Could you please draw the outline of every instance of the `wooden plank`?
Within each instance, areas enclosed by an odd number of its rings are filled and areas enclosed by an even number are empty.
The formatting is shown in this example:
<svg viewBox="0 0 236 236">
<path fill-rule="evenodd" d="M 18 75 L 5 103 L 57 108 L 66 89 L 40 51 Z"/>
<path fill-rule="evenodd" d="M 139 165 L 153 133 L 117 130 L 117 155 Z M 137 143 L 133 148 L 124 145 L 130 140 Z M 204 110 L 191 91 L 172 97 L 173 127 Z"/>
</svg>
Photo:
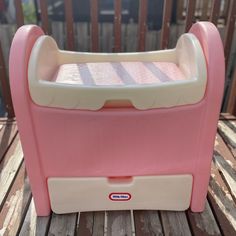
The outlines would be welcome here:
<svg viewBox="0 0 236 236">
<path fill-rule="evenodd" d="M 161 223 L 158 211 L 152 210 L 147 211 L 141 210 L 139 211 L 134 211 L 134 215 L 135 229 L 136 236 L 147 236 L 152 235 L 159 236 L 164 235 L 163 232 Z"/>
<path fill-rule="evenodd" d="M 184 0 L 178 0 L 177 3 L 177 20 L 183 20 L 184 16 L 183 18 L 184 4 Z"/>
<path fill-rule="evenodd" d="M 6 69 L 5 62 L 3 56 L 2 48 L 1 44 L 1 40 L 0 42 L 0 78 L 2 93 L 3 101 L 4 99 L 5 108 L 7 112 L 7 116 L 10 118 L 14 117 L 15 116 L 13 106 L 11 97 L 10 88 L 8 82 L 7 74 Z"/>
<path fill-rule="evenodd" d="M 120 52 L 121 50 L 121 20 L 122 15 L 121 17 L 122 4 L 121 0 L 114 0 L 114 7 L 115 11 L 114 18 L 114 51 L 116 52 Z"/>
<path fill-rule="evenodd" d="M 102 37 L 100 41 L 100 49 L 104 52 L 112 52 L 113 50 L 113 37 L 114 25 L 111 23 L 107 23 L 105 22 L 100 24 L 101 30 L 101 35 Z"/>
<path fill-rule="evenodd" d="M 234 166 L 232 167 L 236 169 L 236 161 L 233 155 L 232 154 L 232 153 L 228 147 L 228 145 L 227 145 L 219 134 L 217 134 L 216 137 L 214 150 L 214 154 L 219 155 L 221 155 L 226 161 L 226 162 L 230 163 L 230 165 Z"/>
<path fill-rule="evenodd" d="M 234 148 L 236 148 L 236 135 L 235 133 L 227 124 L 228 121 L 219 121 L 218 124 L 218 128 L 219 132 L 228 144 L 229 144 Z"/>
<path fill-rule="evenodd" d="M 49 21 L 47 7 L 47 0 L 39 0 L 40 8 L 40 13 L 41 11 L 40 17 L 41 15 L 40 19 L 41 17 L 42 28 L 45 34 L 51 34 L 51 31 L 49 25 Z"/>
<path fill-rule="evenodd" d="M 60 49 L 64 49 L 65 48 L 64 45 L 65 39 L 64 26 L 64 22 L 54 22 L 56 21 L 52 22 L 52 35 L 53 37 L 56 41 L 58 45 L 58 46 Z"/>
<path fill-rule="evenodd" d="M 164 1 L 163 16 L 162 24 L 161 37 L 161 46 L 160 44 L 161 49 L 166 49 L 168 47 L 169 37 L 170 29 L 170 25 L 172 10 L 172 0 L 166 0 Z"/>
<path fill-rule="evenodd" d="M 230 4 L 229 8 L 229 12 L 227 20 L 227 22 L 225 30 L 225 36 L 223 41 L 224 43 L 224 49 L 225 55 L 226 69 L 228 64 L 230 53 L 230 52 L 232 44 L 234 32 L 235 27 L 236 13 L 236 1 L 231 1 Z"/>
<path fill-rule="evenodd" d="M 97 236 L 104 235 L 104 222 L 105 212 L 83 212 L 85 213 L 80 213 L 79 220 L 78 219 L 79 223 L 77 229 L 77 236 Z"/>
<path fill-rule="evenodd" d="M 6 154 L 6 157 L 4 158 L 4 162 L 1 162 L 0 167 L 1 172 L 0 173 L 0 187 L 1 191 L 0 192 L 0 209 L 1 209 L 9 191 L 11 186 L 12 185 L 15 178 L 23 160 L 23 154 L 20 141 L 18 136 L 16 138 Z"/>
<path fill-rule="evenodd" d="M 99 38 L 98 21 L 98 0 L 90 0 L 90 8 L 91 26 L 91 48 L 93 52 L 97 52 L 99 49 Z"/>
<path fill-rule="evenodd" d="M 236 203 L 236 171 L 233 167 L 233 163 L 229 162 L 226 161 L 221 155 L 217 154 L 215 154 L 213 159 L 216 166 L 222 174 L 223 178 L 225 181 L 226 185 L 227 185 L 234 200 Z"/>
<path fill-rule="evenodd" d="M 194 213 L 189 210 L 187 211 L 187 215 L 189 220 L 192 231 L 195 236 L 199 236 L 206 235 L 204 236 L 210 235 L 208 236 L 213 235 L 218 236 L 216 235 L 221 235 L 221 233 L 211 209 L 209 204 L 207 200 L 205 210 L 201 213 Z"/>
<path fill-rule="evenodd" d="M 229 120 L 228 119 L 227 124 L 234 132 L 236 132 L 236 121 L 234 120 Z"/>
<path fill-rule="evenodd" d="M 227 107 L 227 112 L 232 113 L 230 114 L 236 115 L 236 67 L 235 67 L 232 79 L 232 85 L 231 85 L 229 97 Z"/>
<path fill-rule="evenodd" d="M 214 164 L 212 165 L 211 176 L 208 191 L 208 196 L 209 202 L 219 225 L 222 233 L 225 235 L 235 235 L 236 233 L 236 206 L 228 190 L 217 169 Z"/>
<path fill-rule="evenodd" d="M 5 203 L 0 213 L 0 235 L 6 236 L 13 236 L 18 235 L 20 228 L 23 222 L 31 199 L 31 194 L 29 182 L 27 178 L 24 163 L 21 166 L 13 185 L 10 191 L 6 200 L 6 205 Z"/>
<path fill-rule="evenodd" d="M 206 0 L 202 1 L 201 11 L 201 15 L 200 20 L 203 21 L 207 21 L 208 19 L 208 14 L 209 0 Z"/>
<path fill-rule="evenodd" d="M 0 138 L 1 142 L 0 147 L 0 163 L 6 152 L 10 146 L 13 140 L 17 133 L 17 128 L 16 124 L 10 123 L 12 122 L 6 122 L 2 127 L 0 134 Z"/>
<path fill-rule="evenodd" d="M 47 233 L 50 221 L 50 216 L 44 217 L 37 217 L 37 216 L 33 199 L 32 198 L 24 220 L 23 224 L 19 233 L 19 236 L 27 236 L 25 235 L 31 236 L 38 235 L 42 236 L 47 235 Z"/>
<path fill-rule="evenodd" d="M 146 34 L 147 28 L 147 22 L 146 24 L 147 18 L 147 7 L 148 1 L 146 0 L 139 0 L 139 32 L 138 49 L 136 50 L 140 51 L 144 51 L 145 49 Z"/>
<path fill-rule="evenodd" d="M 23 13 L 22 2 L 18 0 L 14 0 L 15 7 L 16 11 L 16 18 L 17 28 L 22 27 L 20 26 L 24 25 L 24 17 Z"/>
<path fill-rule="evenodd" d="M 220 120 L 236 120 L 236 117 L 233 115 L 229 113 L 221 113 L 220 116 Z"/>
<path fill-rule="evenodd" d="M 90 50 L 90 46 L 89 31 L 89 23 L 85 22 L 80 22 L 75 24 L 76 38 L 77 47 L 76 47 L 78 51 L 82 51 L 87 52 Z"/>
<path fill-rule="evenodd" d="M 105 221 L 104 234 L 105 236 L 116 235 L 124 235 L 129 236 L 133 235 L 131 223 L 131 212 L 129 211 L 108 211 L 110 212 L 106 212 L 105 218 L 106 217 Z"/>
<path fill-rule="evenodd" d="M 195 21 L 194 13 L 195 13 L 196 0 L 188 0 L 187 11 L 186 21 L 185 32 L 188 32 L 192 25 Z"/>
<path fill-rule="evenodd" d="M 191 234 L 187 219 L 185 212 L 181 212 L 165 211 L 160 211 L 161 218 L 164 232 L 164 235 L 175 235 L 190 236 Z"/>
<path fill-rule="evenodd" d="M 224 4 L 223 7 L 222 17 L 225 18 L 225 25 L 227 22 L 229 9 L 230 1 L 232 0 L 224 0 L 223 3 Z"/>
<path fill-rule="evenodd" d="M 77 214 L 75 213 L 70 214 L 58 215 L 53 213 L 52 216 L 49 231 L 48 235 L 51 236 L 55 235 L 58 236 L 65 236 L 63 235 L 69 236 L 73 236 L 75 235 L 77 219 Z"/>
<path fill-rule="evenodd" d="M 70 50 L 74 50 L 75 48 L 74 31 L 73 13 L 72 8 L 73 8 L 72 4 L 72 0 L 64 0 L 65 10 L 66 29 L 67 35 L 67 41 L 66 39 L 67 45 L 67 49 Z"/>
<path fill-rule="evenodd" d="M 213 0 L 212 2 L 212 6 L 210 16 L 210 21 L 216 25 L 217 27 L 218 17 L 219 19 L 220 10 L 221 0 Z"/>
<path fill-rule="evenodd" d="M 127 31 L 126 38 L 126 46 L 125 51 L 130 52 L 136 52 L 137 50 L 137 39 L 138 29 L 138 25 L 134 23 L 132 19 L 131 19 L 126 28 L 126 33 Z"/>
</svg>

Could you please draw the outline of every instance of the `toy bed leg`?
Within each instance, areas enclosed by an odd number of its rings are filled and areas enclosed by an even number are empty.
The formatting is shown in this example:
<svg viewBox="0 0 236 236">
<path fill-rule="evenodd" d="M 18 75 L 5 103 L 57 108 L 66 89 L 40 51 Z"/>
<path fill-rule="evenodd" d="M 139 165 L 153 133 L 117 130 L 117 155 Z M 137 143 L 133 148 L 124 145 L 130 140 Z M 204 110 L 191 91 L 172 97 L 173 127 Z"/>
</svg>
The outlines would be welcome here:
<svg viewBox="0 0 236 236">
<path fill-rule="evenodd" d="M 45 178 L 41 167 L 38 148 L 35 137 L 34 127 L 32 121 L 30 109 L 28 86 L 28 63 L 30 54 L 33 46 L 38 37 L 44 34 L 39 27 L 30 25 L 19 28 L 12 43 L 10 57 L 10 76 L 11 90 L 15 113 L 16 113 L 18 127 L 23 148 L 25 163 L 27 167 L 27 172 L 31 184 L 31 188 L 35 203 L 36 211 L 39 216 L 45 216 L 49 215 L 51 211 L 47 189 L 46 182 L 46 176 Z"/>
</svg>

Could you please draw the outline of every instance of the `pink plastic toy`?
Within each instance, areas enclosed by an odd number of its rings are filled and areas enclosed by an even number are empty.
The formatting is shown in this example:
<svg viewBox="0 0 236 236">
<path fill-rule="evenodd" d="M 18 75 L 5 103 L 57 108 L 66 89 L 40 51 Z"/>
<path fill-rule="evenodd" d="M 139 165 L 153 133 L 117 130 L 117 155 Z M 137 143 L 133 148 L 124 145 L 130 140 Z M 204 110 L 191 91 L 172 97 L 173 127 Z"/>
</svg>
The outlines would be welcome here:
<svg viewBox="0 0 236 236">
<path fill-rule="evenodd" d="M 185 210 L 190 206 L 192 211 L 197 212 L 203 211 L 207 192 L 213 148 L 224 85 L 224 57 L 221 39 L 215 26 L 207 22 L 193 24 L 190 32 L 181 36 L 175 49 L 154 52 L 109 54 L 99 53 L 83 53 L 60 51 L 52 37 L 46 36 L 38 26 L 23 26 L 17 31 L 12 44 L 10 56 L 10 80 L 12 96 L 27 168 L 38 216 L 48 216 L 52 210 L 57 213 L 103 210 L 140 209 Z"/>
</svg>

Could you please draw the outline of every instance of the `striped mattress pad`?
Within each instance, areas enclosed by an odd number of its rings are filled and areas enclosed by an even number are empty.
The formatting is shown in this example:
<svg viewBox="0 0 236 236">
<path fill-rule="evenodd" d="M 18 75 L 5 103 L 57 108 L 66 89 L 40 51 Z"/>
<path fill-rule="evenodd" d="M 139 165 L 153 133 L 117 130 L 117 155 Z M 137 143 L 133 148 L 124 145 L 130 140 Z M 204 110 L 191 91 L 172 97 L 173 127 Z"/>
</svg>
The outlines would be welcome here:
<svg viewBox="0 0 236 236">
<path fill-rule="evenodd" d="M 117 86 L 136 85 L 155 84 L 159 84 L 169 82 L 173 82 L 181 80 L 186 80 L 187 78 L 175 63 L 165 62 L 99 62 L 94 63 L 65 64 L 59 66 L 52 80 L 55 82 L 65 84 L 75 84 L 83 86 Z"/>
</svg>

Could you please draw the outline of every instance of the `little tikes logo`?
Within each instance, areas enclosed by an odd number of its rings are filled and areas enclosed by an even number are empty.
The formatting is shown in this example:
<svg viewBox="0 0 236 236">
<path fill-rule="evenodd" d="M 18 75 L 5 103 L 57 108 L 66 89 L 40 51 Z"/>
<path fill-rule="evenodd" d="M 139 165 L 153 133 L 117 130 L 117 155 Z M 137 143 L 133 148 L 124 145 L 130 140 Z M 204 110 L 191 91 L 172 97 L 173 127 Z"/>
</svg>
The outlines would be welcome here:
<svg viewBox="0 0 236 236">
<path fill-rule="evenodd" d="M 109 199 L 112 201 L 129 201 L 131 198 L 131 194 L 129 193 L 122 193 L 118 192 L 114 192 L 109 194 Z"/>
</svg>

